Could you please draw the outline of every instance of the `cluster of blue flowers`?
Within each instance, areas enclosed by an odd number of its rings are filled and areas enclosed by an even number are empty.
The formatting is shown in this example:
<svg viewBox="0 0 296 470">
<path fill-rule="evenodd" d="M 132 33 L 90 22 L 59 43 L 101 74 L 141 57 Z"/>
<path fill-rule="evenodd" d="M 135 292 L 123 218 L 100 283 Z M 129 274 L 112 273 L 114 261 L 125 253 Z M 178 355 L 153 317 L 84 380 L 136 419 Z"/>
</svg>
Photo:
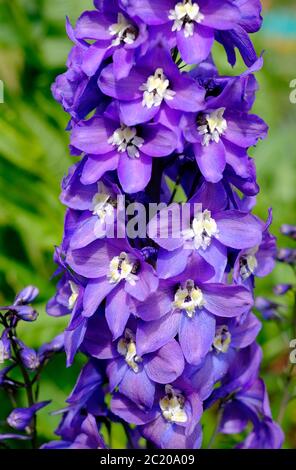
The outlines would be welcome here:
<svg viewBox="0 0 296 470">
<path fill-rule="evenodd" d="M 55 255 L 60 277 L 56 295 L 48 304 L 48 313 L 53 316 L 71 315 L 65 335 L 65 348 L 69 366 L 78 350 L 90 357 L 68 401 L 69 407 L 57 432 L 62 440 L 46 447 L 103 448 L 100 425 L 119 421 L 127 432 L 129 445 L 137 448 L 142 437 L 157 448 L 199 448 L 202 442 L 201 415 L 217 401 L 221 411 L 219 433 L 237 434 L 253 428 L 238 447 L 245 448 L 279 448 L 283 440 L 282 431 L 272 418 L 265 386 L 259 375 L 262 353 L 255 340 L 262 325 L 253 313 L 255 277 L 268 275 L 273 268 L 276 255 L 275 239 L 269 232 L 272 215 L 264 223 L 251 213 L 259 191 L 254 163 L 247 150 L 267 135 L 267 125 L 251 111 L 258 86 L 254 73 L 262 67 L 262 57 L 258 58 L 248 35 L 261 27 L 261 4 L 257 0 L 94 0 L 94 10 L 83 13 L 74 28 L 67 20 L 67 32 L 74 45 L 68 60 L 68 70 L 53 84 L 53 95 L 70 115 L 71 153 L 80 158 L 63 181 L 61 200 L 67 207 L 63 242 Z M 116 220 L 118 195 L 125 196 L 127 204 L 163 204 L 161 210 L 147 221 L 146 237 L 109 237 L 108 220 L 113 217 L 116 226 L 127 225 L 129 218 Z M 211 55 L 214 40 L 224 46 L 229 63 L 235 65 L 237 48 L 246 63 L 246 71 L 238 76 L 220 76 Z M 192 214 L 177 238 L 173 233 L 174 214 L 180 214 L 179 193 Z M 160 225 L 170 236 L 161 236 Z"/>
</svg>

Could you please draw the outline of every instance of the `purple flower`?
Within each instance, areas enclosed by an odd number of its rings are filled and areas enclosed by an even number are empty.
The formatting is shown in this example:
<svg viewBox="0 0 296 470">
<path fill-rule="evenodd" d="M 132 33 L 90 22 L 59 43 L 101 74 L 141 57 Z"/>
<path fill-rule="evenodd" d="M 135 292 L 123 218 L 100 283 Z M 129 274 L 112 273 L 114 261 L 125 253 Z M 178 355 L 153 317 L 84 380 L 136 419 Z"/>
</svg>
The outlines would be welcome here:
<svg viewBox="0 0 296 470">
<path fill-rule="evenodd" d="M 169 156 L 175 149 L 177 145 L 177 140 L 174 133 L 159 123 L 152 123 L 139 126 L 129 126 L 125 125 L 126 118 L 120 119 L 117 105 L 112 104 L 106 111 L 103 116 L 95 116 L 88 121 L 82 122 L 73 129 L 71 141 L 73 146 L 89 155 L 83 168 L 81 180 L 83 184 L 93 184 L 107 171 L 117 169 L 119 180 L 124 191 L 128 193 L 135 193 L 144 189 L 151 179 L 153 157 L 162 157 Z"/>
<path fill-rule="evenodd" d="M 65 350 L 69 366 L 78 350 L 89 357 L 67 402 L 57 434 L 62 440 L 47 444 L 42 448 L 106 448 L 100 433 L 102 424 L 121 423 L 128 437 L 130 447 L 141 448 L 140 437 L 158 448 L 200 448 L 202 437 L 200 419 L 203 411 L 218 401 L 223 408 L 221 433 L 242 432 L 252 423 L 252 431 L 239 448 L 278 448 L 282 440 L 281 429 L 273 422 L 264 384 L 258 377 L 262 354 L 255 340 L 262 325 L 251 310 L 254 304 L 254 278 L 268 275 L 273 268 L 276 255 L 275 238 L 268 232 L 273 217 L 270 209 L 267 223 L 252 215 L 259 189 L 254 162 L 247 151 L 267 134 L 267 125 L 251 112 L 258 86 L 254 75 L 263 65 L 263 57 L 258 58 L 249 35 L 259 29 L 262 21 L 260 0 L 94 0 L 95 10 L 83 12 L 74 29 L 67 20 L 68 34 L 74 45 L 69 57 L 67 72 L 58 78 L 53 88 L 54 94 L 71 116 L 71 154 L 82 159 L 71 167 L 62 184 L 61 200 L 67 207 L 62 244 L 55 254 L 59 279 L 56 295 L 48 304 L 48 313 L 54 316 L 71 315 L 64 334 L 38 351 L 37 360 L 43 361 L 55 350 Z M 122 209 L 135 202 L 153 210 L 150 204 L 166 203 L 146 217 L 147 233 L 136 238 L 124 238 L 130 214 L 121 210 L 118 196 L 122 197 Z M 220 76 L 211 54 L 214 39 L 222 44 L 232 65 L 236 62 L 236 47 L 249 68 L 238 77 Z M 286 250 L 277 256 L 283 261 L 294 265 L 295 252 Z M 293 227 L 285 227 L 284 232 L 293 237 Z M 265 312 L 274 308 L 269 304 L 262 307 Z M 24 359 L 33 353 L 26 349 Z"/>
<path fill-rule="evenodd" d="M 250 72 L 257 69 L 263 64 L 260 58 L 257 64 L 249 71 L 238 77 L 226 79 L 222 77 L 214 80 L 218 94 L 208 95 L 204 108 L 196 114 L 189 114 L 183 117 L 184 135 L 186 140 L 192 144 L 196 160 L 200 170 L 206 180 L 215 184 L 222 179 L 226 164 L 230 165 L 238 175 L 244 177 L 248 175 L 247 169 L 248 157 L 246 149 L 257 144 L 258 140 L 266 137 L 268 127 L 258 116 L 248 113 L 253 102 L 257 84 Z"/>
<path fill-rule="evenodd" d="M 260 0 L 235 0 L 235 4 L 239 8 L 241 16 L 237 25 L 229 31 L 217 31 L 215 35 L 216 39 L 223 45 L 226 51 L 229 63 L 234 66 L 236 62 L 236 57 L 235 48 L 238 48 L 247 66 L 251 66 L 257 59 L 257 55 L 253 45 L 249 37 L 249 33 L 257 32 L 260 28 L 262 23 L 261 11 L 262 7 Z"/>
<path fill-rule="evenodd" d="M 175 381 L 182 373 L 184 368 L 184 358 L 179 344 L 173 339 L 163 346 L 158 350 L 148 354 L 139 355 L 137 350 L 138 346 L 136 340 L 136 324 L 133 320 L 128 323 L 122 337 L 117 341 L 112 343 L 112 336 L 106 322 L 99 316 L 89 323 L 88 329 L 83 344 L 82 349 L 92 356 L 101 359 L 109 359 L 107 369 L 111 391 L 117 388 L 120 392 L 133 401 L 140 407 L 144 407 L 151 408 L 154 401 L 156 383 L 164 384 Z"/>
<path fill-rule="evenodd" d="M 199 448 L 201 443 L 201 428 L 198 423 L 202 413 L 202 403 L 197 393 L 190 385 L 185 378 L 182 377 L 175 382 L 158 388 L 156 394 L 154 404 L 150 411 L 146 411 L 136 407 L 135 404 L 123 395 L 116 393 L 113 397 L 111 404 L 112 412 L 120 417 L 129 423 L 138 425 L 140 430 L 144 437 L 160 448 L 170 449 Z"/>
<path fill-rule="evenodd" d="M 187 362 L 191 364 L 199 364 L 210 349 L 215 338 L 216 328 L 216 317 L 233 318 L 249 311 L 253 303 L 253 297 L 247 289 L 237 286 L 205 282 L 206 269 L 204 261 L 197 257 L 180 276 L 160 282 L 158 291 L 146 299 L 145 303 L 137 303 L 135 312 L 144 320 L 139 323 L 136 339 L 140 355 L 156 350 L 178 334 L 180 344 Z"/>
<path fill-rule="evenodd" d="M 63 418 L 58 428 L 55 432 L 61 439 L 61 441 L 54 441 L 42 446 L 43 449 L 68 448 L 106 448 L 99 431 L 100 427 L 96 423 L 96 417 L 104 417 L 107 413 L 106 407 L 104 401 L 105 397 L 103 389 L 103 378 L 98 361 L 92 359 L 83 367 L 72 392 L 70 396 L 67 400 L 69 407 L 55 414 L 63 413 Z"/>
<path fill-rule="evenodd" d="M 161 278 L 177 275 L 185 269 L 188 260 L 193 253 L 197 253 L 216 269 L 217 280 L 221 281 L 227 262 L 227 247 L 235 249 L 248 248 L 252 251 L 254 246 L 260 245 L 262 238 L 262 227 L 260 222 L 249 213 L 237 210 L 227 210 L 227 195 L 224 188 L 221 184 L 210 184 L 204 183 L 190 200 L 191 218 L 180 218 L 180 206 L 175 203 L 162 210 L 149 222 L 148 231 L 149 235 L 161 248 L 158 259 L 157 272 Z M 182 220 L 174 220 L 174 213 Z M 172 213 L 172 219 L 168 216 Z M 188 210 L 188 204 L 185 209 Z"/>
<path fill-rule="evenodd" d="M 63 107 L 65 111 L 69 113 L 74 120 L 78 120 L 84 118 L 87 114 L 100 105 L 103 101 L 103 96 L 97 86 L 97 76 L 90 78 L 85 74 L 82 68 L 84 57 L 88 50 L 88 44 L 76 40 L 75 35 L 68 19 L 66 24 L 69 37 L 75 44 L 70 53 L 67 64 L 68 70 L 63 74 L 58 76 L 52 86 L 52 92 L 53 96 Z"/>
<path fill-rule="evenodd" d="M 214 389 L 209 397 L 203 404 L 206 409 L 210 407 L 218 400 L 225 400 L 235 392 L 248 389 L 258 378 L 260 365 L 262 360 L 262 351 L 255 341 L 249 346 L 238 351 L 234 359 L 231 363 L 226 373 L 221 381 L 220 387 Z M 197 384 L 199 384 L 198 380 Z"/>
<path fill-rule="evenodd" d="M 257 423 L 253 430 L 242 443 L 238 445 L 238 448 L 243 449 L 279 449 L 282 447 L 285 437 L 283 431 L 279 425 L 271 419 L 267 418 L 262 421 Z"/>
<path fill-rule="evenodd" d="M 186 370 L 194 387 L 197 388 L 202 399 L 208 398 L 212 391 L 216 383 L 223 379 L 231 366 L 236 360 L 238 349 L 242 349 L 251 345 L 255 340 L 261 328 L 261 324 L 257 318 L 250 312 L 246 318 L 241 317 L 226 319 L 221 318 L 217 321 L 214 341 L 209 352 L 198 368 L 188 366 Z"/>
<path fill-rule="evenodd" d="M 92 42 L 83 57 L 81 67 L 84 73 L 89 76 L 95 75 L 102 62 L 110 57 L 113 59 L 115 78 L 120 79 L 126 77 L 138 58 L 146 52 L 148 35 L 146 25 L 137 18 L 133 19 L 117 7 L 115 11 L 103 13 L 105 11 L 88 11 L 82 14 L 78 20 L 74 32 L 75 37 L 79 42 L 91 40 Z"/>
<path fill-rule="evenodd" d="M 122 3 L 131 16 L 137 16 L 149 25 L 153 26 L 156 31 L 161 31 L 163 36 L 167 39 L 170 47 L 177 45 L 181 55 L 184 61 L 189 64 L 196 64 L 201 62 L 207 58 L 211 50 L 213 43 L 216 31 L 232 30 L 239 22 L 241 18 L 241 12 L 234 2 L 226 0 L 200 0 L 196 1 L 188 0 L 165 0 L 161 1 L 157 0 L 122 0 Z"/>
<path fill-rule="evenodd" d="M 239 253 L 234 266 L 234 280 L 239 283 L 244 283 L 254 276 L 260 277 L 264 277 L 271 273 L 274 268 L 277 250 L 276 247 L 276 238 L 269 233 L 268 229 L 271 223 L 271 214 L 266 224 L 262 223 L 262 241 L 259 245 L 254 243 L 253 247 L 247 250 L 243 250 Z"/>
<path fill-rule="evenodd" d="M 116 339 L 122 334 L 131 312 L 130 305 L 134 298 L 143 302 L 151 292 L 155 292 L 158 286 L 158 279 L 152 266 L 144 261 L 140 253 L 134 249 L 124 240 L 110 240 L 106 241 L 99 240 L 79 250 L 75 250 L 68 252 L 67 261 L 71 268 L 80 275 L 88 277 L 89 281 L 85 289 L 83 301 L 83 310 L 82 315 L 87 318 L 93 315 L 103 300 L 106 298 L 106 318 L 111 331 Z M 118 314 L 118 308 L 119 304 L 121 312 L 120 317 Z"/>
<path fill-rule="evenodd" d="M 73 249 L 81 248 L 89 244 L 97 239 L 101 239 L 107 236 L 109 227 L 115 225 L 116 218 L 117 198 L 120 194 L 118 186 L 106 178 L 97 184 L 83 185 L 80 181 L 81 174 L 79 166 L 70 179 L 64 182 L 63 191 L 61 197 L 62 202 L 67 205 L 70 209 L 65 220 L 65 235 L 63 245 L 69 246 Z"/>
<path fill-rule="evenodd" d="M 42 449 L 105 449 L 106 445 L 102 436 L 99 432 L 98 426 L 96 422 L 95 417 L 90 414 L 88 414 L 81 424 L 80 428 L 75 437 L 72 441 L 53 441 L 42 446 Z"/>
<path fill-rule="evenodd" d="M 50 316 L 57 317 L 64 316 L 70 314 L 75 317 L 76 312 L 80 310 L 82 303 L 84 291 L 84 282 L 83 278 L 69 271 L 68 267 L 65 263 L 60 251 L 57 249 L 55 260 L 59 267 L 55 275 L 59 276 L 63 274 L 58 282 L 56 293 L 53 298 L 50 299 L 47 304 L 47 312 Z"/>
<path fill-rule="evenodd" d="M 17 430 L 22 431 L 26 429 L 30 424 L 35 414 L 41 409 L 48 405 L 51 401 L 45 401 L 43 402 L 37 403 L 32 406 L 28 408 L 15 408 L 10 414 L 7 419 L 7 423 L 13 428 Z"/>
<path fill-rule="evenodd" d="M 82 410 L 86 409 L 95 416 L 105 416 L 107 413 L 105 402 L 105 397 L 103 385 L 104 380 L 104 376 L 102 373 L 102 369 L 98 361 L 91 359 L 82 369 L 73 390 L 67 400 L 70 407 L 69 409 L 73 411 L 71 419 Z M 71 432 L 72 426 L 67 418 L 65 425 L 59 429 L 59 435 L 65 436 L 66 433 Z M 67 422 L 69 426 L 67 428 Z"/>
<path fill-rule="evenodd" d="M 0 306 L 0 311 L 8 311 L 16 315 L 20 319 L 24 321 L 31 322 L 37 320 L 38 314 L 29 304 L 35 300 L 39 293 L 39 291 L 36 287 L 32 286 L 28 286 L 21 291 L 17 294 L 14 301 L 12 305 L 6 306 Z"/>
<path fill-rule="evenodd" d="M 269 402 L 265 386 L 262 380 L 257 379 L 254 383 L 238 392 L 223 405 L 223 414 L 220 426 L 220 432 L 227 434 L 240 434 L 245 428 L 250 420 L 253 424 L 253 430 L 242 444 L 239 445 L 239 448 L 272 448 L 281 448 L 283 441 L 283 434 L 281 429 L 272 419 Z"/>
<path fill-rule="evenodd" d="M 200 111 L 204 106 L 203 102 L 205 94 L 204 89 L 185 73 L 181 73 L 176 65 L 173 61 L 169 52 L 160 46 L 157 46 L 143 57 L 137 61 L 137 65 L 131 69 L 130 74 L 125 78 L 120 80 L 116 80 L 114 74 L 114 65 L 110 64 L 102 71 L 99 80 L 99 86 L 102 92 L 118 100 L 119 102 L 120 119 L 126 126 L 134 126 L 140 123 L 147 122 L 156 117 L 161 109 L 168 107 L 175 111 L 192 112 Z"/>
</svg>

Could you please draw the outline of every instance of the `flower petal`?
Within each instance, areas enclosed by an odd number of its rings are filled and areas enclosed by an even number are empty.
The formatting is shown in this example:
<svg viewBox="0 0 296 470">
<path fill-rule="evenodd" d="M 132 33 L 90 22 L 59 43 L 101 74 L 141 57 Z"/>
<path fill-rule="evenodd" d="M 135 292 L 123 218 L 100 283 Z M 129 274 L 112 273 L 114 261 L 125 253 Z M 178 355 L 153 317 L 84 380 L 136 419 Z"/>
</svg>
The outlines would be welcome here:
<svg viewBox="0 0 296 470">
<path fill-rule="evenodd" d="M 201 311 L 197 310 L 192 319 L 183 314 L 180 325 L 179 336 L 180 344 L 185 357 L 189 364 L 199 365 L 210 349 L 215 337 L 215 328 L 216 322 L 214 317 L 202 309 Z"/>
<path fill-rule="evenodd" d="M 151 178 L 152 168 L 152 158 L 141 153 L 139 158 L 130 158 L 126 152 L 120 155 L 118 166 L 118 176 L 122 187 L 124 191 L 130 194 L 136 193 L 145 189 L 149 182 Z"/>
<path fill-rule="evenodd" d="M 165 384 L 170 383 L 176 380 L 183 372 L 185 363 L 182 351 L 177 341 L 173 340 L 169 342 L 155 353 L 147 355 L 145 358 L 145 369 L 147 373 L 151 380 L 158 383 Z"/>
</svg>

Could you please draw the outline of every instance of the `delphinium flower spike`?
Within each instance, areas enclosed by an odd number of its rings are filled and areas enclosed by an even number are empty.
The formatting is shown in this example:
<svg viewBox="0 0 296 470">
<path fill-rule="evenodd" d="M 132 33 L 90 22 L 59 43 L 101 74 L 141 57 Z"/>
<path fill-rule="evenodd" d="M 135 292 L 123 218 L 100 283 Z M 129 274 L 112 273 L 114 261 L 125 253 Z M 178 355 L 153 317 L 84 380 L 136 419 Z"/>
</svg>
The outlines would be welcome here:
<svg viewBox="0 0 296 470">
<path fill-rule="evenodd" d="M 254 428 L 240 447 L 281 447 L 282 432 L 272 418 L 264 385 L 259 376 L 261 352 L 255 340 L 262 325 L 253 313 L 255 279 L 271 273 L 276 259 L 276 242 L 269 229 L 273 217 L 270 210 L 265 222 L 252 214 L 258 192 L 255 163 L 247 152 L 267 135 L 267 125 L 252 110 L 258 86 L 255 74 L 263 65 L 263 58 L 257 56 L 249 35 L 261 27 L 261 5 L 259 1 L 222 0 L 95 0 L 93 10 L 84 12 L 73 27 L 67 19 L 67 32 L 74 45 L 69 57 L 67 72 L 58 77 L 53 87 L 54 96 L 69 114 L 70 150 L 73 156 L 80 157 L 63 180 L 61 200 L 67 208 L 63 241 L 55 254 L 59 278 L 56 295 L 48 303 L 49 316 L 71 316 L 65 332 L 65 349 L 69 366 L 79 350 L 90 358 L 77 383 L 87 392 L 85 397 L 75 388 L 58 432 L 63 442 L 49 443 L 48 447 L 102 446 L 99 439 L 102 423 L 118 420 L 126 431 L 129 446 L 137 447 L 141 436 L 157 448 L 199 448 L 202 444 L 201 416 L 214 402 L 219 401 L 221 417 L 219 430 L 225 434 L 243 432 L 250 421 Z M 224 46 L 229 62 L 234 65 L 238 48 L 247 68 L 240 76 L 220 76 L 211 54 L 215 39 Z M 111 404 L 107 408 L 104 396 L 112 394 Z M 95 435 L 85 430 L 93 422 Z M 94 396 L 101 405 L 91 406 Z M 240 417 L 239 425 L 235 423 L 236 412 Z M 249 399 L 254 393 L 256 404 Z"/>
</svg>

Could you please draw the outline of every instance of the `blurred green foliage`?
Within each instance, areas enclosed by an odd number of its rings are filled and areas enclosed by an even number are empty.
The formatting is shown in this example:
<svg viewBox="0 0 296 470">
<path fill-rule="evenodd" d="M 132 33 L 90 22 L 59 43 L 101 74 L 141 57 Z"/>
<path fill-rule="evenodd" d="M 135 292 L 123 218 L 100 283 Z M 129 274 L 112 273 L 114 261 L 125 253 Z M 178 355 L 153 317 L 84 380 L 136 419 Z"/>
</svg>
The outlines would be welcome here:
<svg viewBox="0 0 296 470">
<path fill-rule="evenodd" d="M 92 0 L 0 0 L 0 77 L 5 87 L 5 103 L 0 105 L 0 305 L 9 302 L 17 291 L 27 284 L 36 284 L 40 290 L 40 319 L 33 325 L 23 326 L 24 340 L 36 347 L 62 330 L 66 321 L 46 317 L 44 306 L 54 291 L 54 281 L 49 280 L 54 268 L 52 260 L 53 249 L 61 240 L 64 210 L 58 199 L 61 179 L 72 162 L 67 149 L 68 137 L 64 130 L 67 124 L 67 117 L 51 96 L 50 87 L 56 75 L 64 71 L 66 58 L 71 46 L 64 29 L 66 14 L 74 22 L 82 10 L 92 7 Z M 295 126 L 296 106 L 289 102 L 290 81 L 296 77 L 296 26 L 293 37 L 293 27 L 296 23 L 296 11 L 292 0 L 263 2 L 272 9 L 266 12 L 266 26 L 255 38 L 258 53 L 265 48 L 265 68 L 257 74 L 260 85 L 255 111 L 265 119 L 270 127 L 269 138 L 252 151 L 257 165 L 258 177 L 261 188 L 256 213 L 266 220 L 268 208 L 272 206 L 274 217 L 273 232 L 278 236 L 281 223 L 296 223 L 296 157 Z M 269 388 L 274 416 L 277 415 L 284 385 L 281 377 L 287 361 L 291 331 L 288 326 L 265 322 L 259 339 L 264 351 L 263 375 Z M 63 407 L 65 398 L 71 389 L 80 366 L 81 360 L 70 370 L 64 371 L 64 358 L 59 356 L 44 375 L 42 399 L 50 397 L 53 401 L 51 409 Z M 258 282 L 256 294 L 271 296 L 273 284 L 291 280 L 292 272 L 279 265 L 269 278 Z M 286 446 L 296 448 L 296 410 L 295 401 L 290 404 L 283 423 L 287 437 Z M 46 410 L 40 414 L 41 438 L 50 439 L 58 418 L 49 417 Z M 234 71 L 225 65 L 225 53 L 217 46 L 215 56 L 221 72 L 233 74 L 244 69 L 240 60 Z M 292 20 L 292 32 L 286 35 L 286 27 L 277 16 L 277 7 L 281 7 L 281 18 Z M 0 420 L 6 417 L 9 407 L 0 393 Z M 205 416 L 206 422 L 206 442 L 214 425 L 213 415 Z M 285 246 L 288 241 L 279 236 L 279 244 Z M 220 446 L 226 446 L 225 440 L 222 436 L 219 441 Z M 115 437 L 116 446 L 120 446 L 120 441 Z"/>
</svg>

